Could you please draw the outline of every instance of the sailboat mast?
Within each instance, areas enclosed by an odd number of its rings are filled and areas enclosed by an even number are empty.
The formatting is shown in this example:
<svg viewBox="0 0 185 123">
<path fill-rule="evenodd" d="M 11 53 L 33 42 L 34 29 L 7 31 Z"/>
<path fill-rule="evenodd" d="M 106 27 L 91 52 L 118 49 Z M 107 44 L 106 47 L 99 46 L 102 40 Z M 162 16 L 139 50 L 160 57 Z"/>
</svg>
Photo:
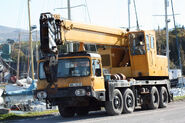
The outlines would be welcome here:
<svg viewBox="0 0 185 123">
<path fill-rule="evenodd" d="M 38 42 L 37 29 L 36 32 L 36 61 L 40 60 L 39 59 L 39 52 L 38 49 L 39 51 L 38 46 L 39 42 Z"/>
<path fill-rule="evenodd" d="M 31 61 L 31 66 L 32 78 L 34 81 L 34 70 L 33 57 L 32 43 L 32 36 L 31 23 L 30 10 L 30 0 L 28 0 L 28 11 L 29 25 L 29 37 L 30 47 Z"/>
<path fill-rule="evenodd" d="M 71 7 L 70 0 L 67 0 L 67 4 L 68 12 L 68 20 L 71 20 Z M 69 42 L 71 43 L 68 44 L 69 46 L 68 50 L 69 48 L 69 52 L 73 52 L 73 43 Z"/>
<path fill-rule="evenodd" d="M 173 0 L 171 0 L 171 6 L 173 18 L 174 25 L 176 38 L 176 43 L 178 55 L 178 61 L 180 70 L 182 71 L 182 66 L 181 59 L 180 48 L 177 34 L 177 30 L 175 18 L 174 9 L 173 4 Z"/>
<path fill-rule="evenodd" d="M 128 0 L 128 28 L 130 31 L 130 0 Z"/>
</svg>

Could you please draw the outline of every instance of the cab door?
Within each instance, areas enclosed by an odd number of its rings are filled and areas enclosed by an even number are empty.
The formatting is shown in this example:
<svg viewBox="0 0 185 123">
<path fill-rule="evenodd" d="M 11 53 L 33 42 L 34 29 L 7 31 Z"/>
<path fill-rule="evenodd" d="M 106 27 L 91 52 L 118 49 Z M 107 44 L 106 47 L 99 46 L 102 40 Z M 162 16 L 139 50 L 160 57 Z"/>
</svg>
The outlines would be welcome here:
<svg viewBox="0 0 185 123">
<path fill-rule="evenodd" d="M 93 87 L 94 91 L 105 91 L 104 83 L 104 79 L 103 74 L 101 60 L 99 59 L 92 59 L 92 75 L 93 79 L 92 77 L 93 81 Z"/>
<path fill-rule="evenodd" d="M 149 67 L 148 65 L 149 69 L 149 74 L 150 76 L 154 76 L 156 73 L 155 69 L 156 65 L 155 57 L 156 55 L 156 45 L 155 47 L 156 42 L 155 37 L 154 39 L 155 35 L 149 32 L 146 34 L 146 38 L 147 48 L 148 49 L 147 52 L 148 61 Z"/>
</svg>

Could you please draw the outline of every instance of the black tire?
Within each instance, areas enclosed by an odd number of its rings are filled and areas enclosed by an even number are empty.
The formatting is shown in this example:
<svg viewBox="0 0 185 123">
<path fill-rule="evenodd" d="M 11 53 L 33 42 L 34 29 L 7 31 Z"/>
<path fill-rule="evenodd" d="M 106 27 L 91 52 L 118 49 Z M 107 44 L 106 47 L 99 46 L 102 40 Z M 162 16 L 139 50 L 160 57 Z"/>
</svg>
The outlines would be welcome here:
<svg viewBox="0 0 185 123">
<path fill-rule="evenodd" d="M 134 111 L 135 107 L 135 97 L 132 90 L 128 88 L 128 89 L 125 90 L 123 96 L 123 113 L 132 113 Z"/>
<path fill-rule="evenodd" d="M 156 87 L 154 86 L 153 86 L 150 91 L 149 100 L 148 108 L 151 109 L 157 109 L 159 106 L 159 93 Z"/>
<path fill-rule="evenodd" d="M 160 108 L 164 108 L 167 107 L 168 101 L 168 93 L 166 88 L 165 87 L 161 87 L 160 89 L 159 87 L 159 95 L 160 99 L 159 102 L 159 106 Z"/>
<path fill-rule="evenodd" d="M 107 101 L 105 102 L 105 106 L 106 112 L 110 115 L 118 115 L 122 113 L 123 109 L 123 98 L 121 92 L 117 89 L 116 88 L 113 92 L 113 97 L 112 101 Z"/>
<path fill-rule="evenodd" d="M 81 107 L 79 108 L 77 108 L 76 112 L 78 116 L 83 116 L 88 115 L 88 110 L 87 109 L 89 108 Z"/>
<path fill-rule="evenodd" d="M 65 118 L 66 117 L 73 117 L 75 113 L 75 109 L 72 107 L 63 107 L 60 105 L 58 105 L 58 109 L 61 116 Z"/>
</svg>

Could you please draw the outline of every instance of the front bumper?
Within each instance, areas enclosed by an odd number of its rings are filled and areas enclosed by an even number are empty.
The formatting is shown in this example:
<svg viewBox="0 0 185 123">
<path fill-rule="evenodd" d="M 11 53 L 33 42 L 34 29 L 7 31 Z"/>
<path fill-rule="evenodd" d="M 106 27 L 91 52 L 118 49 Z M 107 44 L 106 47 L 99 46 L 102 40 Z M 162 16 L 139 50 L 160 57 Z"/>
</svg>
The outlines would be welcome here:
<svg viewBox="0 0 185 123">
<path fill-rule="evenodd" d="M 49 90 L 51 91 L 45 90 L 36 90 L 35 93 L 35 97 L 39 99 L 40 100 L 37 96 L 37 93 L 42 92 L 44 92 L 43 91 L 47 93 L 47 97 L 45 98 L 44 99 L 52 105 L 58 105 L 60 104 L 66 106 L 79 106 L 83 104 L 84 105 L 89 105 L 90 102 L 95 101 L 105 101 L 105 91 L 93 91 L 91 87 L 89 86 L 83 86 L 81 87 L 74 87 L 62 88 L 55 90 L 57 89 Z M 81 91 L 78 91 L 79 90 Z"/>
</svg>

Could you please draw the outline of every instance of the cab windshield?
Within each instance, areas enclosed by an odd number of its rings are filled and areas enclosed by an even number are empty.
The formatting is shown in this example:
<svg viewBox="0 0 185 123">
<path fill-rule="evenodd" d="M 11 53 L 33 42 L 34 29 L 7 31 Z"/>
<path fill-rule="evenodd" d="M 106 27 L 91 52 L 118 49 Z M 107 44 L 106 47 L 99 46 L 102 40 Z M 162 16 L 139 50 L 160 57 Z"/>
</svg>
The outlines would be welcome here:
<svg viewBox="0 0 185 123">
<path fill-rule="evenodd" d="M 57 77 L 72 77 L 89 76 L 90 74 L 90 60 L 87 58 L 73 58 L 69 59 L 60 59 L 58 62 L 58 68 Z M 46 79 L 45 73 L 43 67 L 44 62 L 41 62 L 39 65 L 39 78 L 42 79 Z"/>
</svg>

